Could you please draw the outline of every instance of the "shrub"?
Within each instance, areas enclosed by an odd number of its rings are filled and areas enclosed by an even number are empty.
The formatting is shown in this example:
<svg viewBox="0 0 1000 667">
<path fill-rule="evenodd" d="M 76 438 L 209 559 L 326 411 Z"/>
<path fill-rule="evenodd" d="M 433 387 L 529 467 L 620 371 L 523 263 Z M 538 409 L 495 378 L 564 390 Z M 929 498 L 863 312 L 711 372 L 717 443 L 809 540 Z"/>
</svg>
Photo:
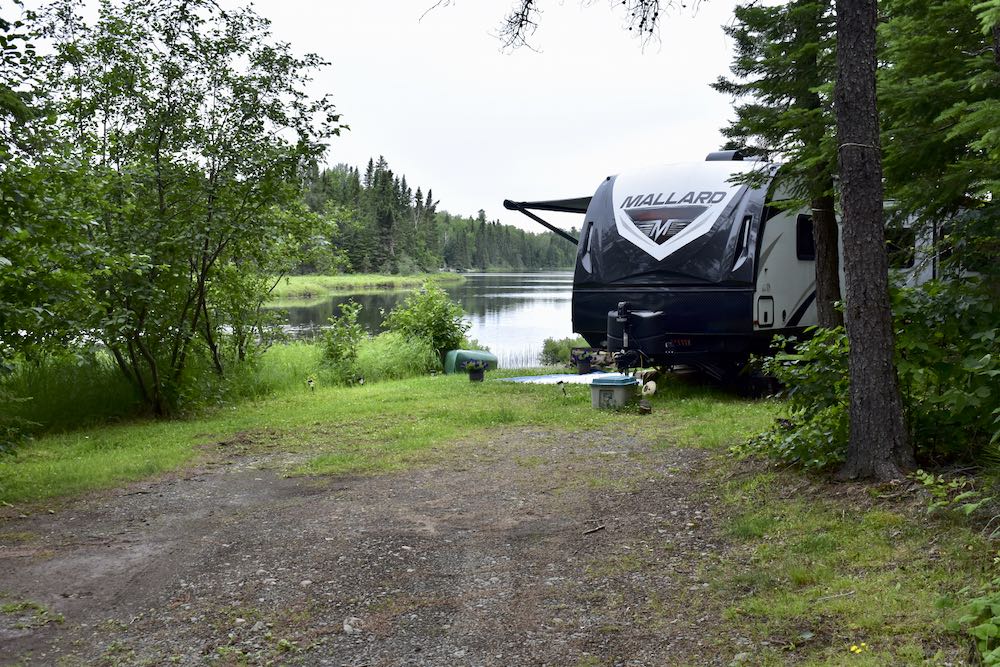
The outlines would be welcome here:
<svg viewBox="0 0 1000 667">
<path fill-rule="evenodd" d="M 986 445 L 1000 441 L 1000 338 L 998 332 L 1000 313 L 997 309 L 996 296 L 989 284 L 973 276 L 948 281 L 932 282 L 918 288 L 907 288 L 894 293 L 894 309 L 897 325 L 897 362 L 903 395 L 913 435 L 918 446 L 950 458 L 966 458 L 983 453 Z"/>
<path fill-rule="evenodd" d="M 362 306 L 356 302 L 350 301 L 340 306 L 341 314 L 329 320 L 331 326 L 323 332 L 323 358 L 333 382 L 344 384 L 352 382 L 358 375 L 356 364 L 359 346 L 368 334 L 358 320 Z"/>
<path fill-rule="evenodd" d="M 897 368 L 909 431 L 919 457 L 939 459 L 995 459 L 1000 438 L 1000 390 L 996 389 L 1000 372 L 1000 340 L 997 333 L 997 312 L 989 286 L 971 277 L 945 282 L 930 282 L 918 288 L 904 288 L 893 292 L 896 333 Z M 763 363 L 763 369 L 787 386 L 788 419 L 781 422 L 781 426 L 736 449 L 737 453 L 758 452 L 816 469 L 843 461 L 848 441 L 848 344 L 843 328 L 831 330 L 816 329 L 814 338 L 798 344 L 795 354 L 779 354 Z M 776 344 L 782 348 L 789 342 L 778 338 Z"/>
<path fill-rule="evenodd" d="M 410 337 L 417 337 L 429 341 L 441 360 L 447 350 L 459 348 L 470 325 L 463 318 L 463 311 L 460 305 L 450 300 L 445 291 L 426 282 L 423 288 L 407 297 L 404 303 L 391 311 L 385 320 L 385 325 L 388 330 Z"/>
<path fill-rule="evenodd" d="M 848 432 L 848 404 L 847 339 L 843 328 L 831 329 L 813 329 L 813 338 L 799 343 L 794 354 L 780 352 L 773 357 L 762 361 L 763 371 L 779 380 L 787 389 L 783 392 L 787 399 L 788 419 L 779 420 L 779 426 L 734 449 L 738 454 L 759 453 L 814 469 L 822 468 L 844 461 Z M 774 344 L 779 351 L 791 344 L 788 339 L 777 337 Z"/>
<path fill-rule="evenodd" d="M 30 439 L 30 432 L 40 425 L 11 413 L 10 407 L 16 407 L 30 399 L 17 398 L 7 391 L 0 389 L 0 406 L 5 406 L 0 411 L 0 456 L 13 454 L 17 448 L 27 443 Z"/>
<path fill-rule="evenodd" d="M 572 348 L 577 347 L 587 347 L 588 343 L 580 336 L 559 339 L 547 338 L 543 341 L 543 348 L 541 353 L 540 360 L 543 365 L 553 365 L 566 364 L 570 363 L 570 359 Z"/>
<path fill-rule="evenodd" d="M 436 351 L 427 339 L 406 336 L 398 332 L 389 331 L 363 342 L 358 351 L 356 367 L 358 373 L 368 381 L 376 381 L 393 380 L 424 375 L 440 368 L 440 360 Z"/>
<path fill-rule="evenodd" d="M 965 630 L 974 640 L 979 664 L 986 666 L 1000 665 L 1000 577 L 995 577 L 978 591 L 978 595 L 967 602 L 960 610 L 961 617 L 950 625 L 953 631 Z M 969 588 L 962 592 L 969 593 Z"/>
</svg>

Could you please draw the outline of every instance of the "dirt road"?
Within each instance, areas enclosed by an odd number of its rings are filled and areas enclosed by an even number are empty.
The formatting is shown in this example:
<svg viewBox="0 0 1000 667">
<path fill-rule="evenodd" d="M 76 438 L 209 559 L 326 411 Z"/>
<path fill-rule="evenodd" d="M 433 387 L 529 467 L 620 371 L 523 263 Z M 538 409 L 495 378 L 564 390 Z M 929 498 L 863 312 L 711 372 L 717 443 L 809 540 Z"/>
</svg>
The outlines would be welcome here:
<svg viewBox="0 0 1000 667">
<path fill-rule="evenodd" d="M 719 612 L 706 573 L 727 549 L 713 528 L 713 495 L 699 474 L 709 462 L 704 451 L 677 448 L 653 449 L 653 443 L 609 433 L 569 434 L 509 428 L 490 435 L 490 442 L 458 444 L 429 464 L 400 474 L 347 478 L 284 477 L 281 456 L 229 454 L 220 446 L 212 464 L 81 500 L 21 517 L 16 509 L 4 519 L 0 566 L 6 614 L 0 615 L 0 660 L 7 664 L 287 664 L 367 666 L 390 665 L 728 665 L 741 649 L 740 637 L 719 638 Z"/>
</svg>

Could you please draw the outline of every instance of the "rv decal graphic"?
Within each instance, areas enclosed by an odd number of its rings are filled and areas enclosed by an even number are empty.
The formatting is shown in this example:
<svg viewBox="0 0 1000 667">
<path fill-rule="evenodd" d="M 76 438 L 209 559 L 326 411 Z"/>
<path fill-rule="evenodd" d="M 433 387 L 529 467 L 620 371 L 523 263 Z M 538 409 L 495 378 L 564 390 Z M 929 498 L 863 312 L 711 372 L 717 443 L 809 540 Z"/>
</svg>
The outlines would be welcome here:
<svg viewBox="0 0 1000 667">
<path fill-rule="evenodd" d="M 623 198 L 620 208 L 644 206 L 654 206 L 684 204 L 716 204 L 725 199 L 727 193 L 723 191 L 709 191 L 695 192 L 691 191 L 678 198 L 676 192 L 671 192 L 664 200 L 664 193 L 650 194 L 644 195 L 640 194 Z"/>
<path fill-rule="evenodd" d="M 695 164 L 664 165 L 626 173 L 615 177 L 612 193 L 612 203 L 615 226 L 619 236 L 655 259 L 661 260 L 709 233 L 715 224 L 747 187 L 732 181 L 732 176 L 752 169 L 755 163 L 735 161 L 729 162 L 718 161 Z"/>
<path fill-rule="evenodd" d="M 651 239 L 654 243 L 661 244 L 674 237 L 682 231 L 708 208 L 704 206 L 664 206 L 666 207 L 631 209 L 625 209 L 625 212 L 640 231 Z"/>
</svg>

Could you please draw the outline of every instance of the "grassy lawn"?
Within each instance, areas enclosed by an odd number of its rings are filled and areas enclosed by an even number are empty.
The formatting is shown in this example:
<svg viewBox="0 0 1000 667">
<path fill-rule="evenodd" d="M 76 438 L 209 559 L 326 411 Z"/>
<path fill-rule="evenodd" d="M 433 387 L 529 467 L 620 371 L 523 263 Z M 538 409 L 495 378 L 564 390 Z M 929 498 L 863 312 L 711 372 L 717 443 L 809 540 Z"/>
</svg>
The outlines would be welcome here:
<svg viewBox="0 0 1000 667">
<path fill-rule="evenodd" d="M 310 391 L 303 381 L 309 366 L 301 351 L 277 349 L 262 369 L 281 390 L 271 398 L 220 408 L 197 419 L 112 425 L 41 437 L 14 457 L 0 459 L 0 501 L 13 504 L 46 501 L 108 487 L 234 453 L 286 452 L 285 474 L 378 474 L 435 462 L 457 443 L 479 439 L 504 428 L 537 427 L 567 432 L 613 426 L 627 434 L 641 434 L 663 449 L 679 446 L 706 448 L 719 453 L 706 475 L 726 551 L 707 566 L 706 577 L 721 615 L 705 635 L 724 638 L 729 630 L 751 639 L 755 648 L 740 665 L 952 665 L 964 639 L 947 629 L 965 595 L 959 591 L 987 580 L 994 554 L 983 537 L 960 519 L 927 519 L 921 498 L 890 489 L 853 484 L 836 485 L 790 470 L 776 471 L 764 462 L 737 462 L 724 453 L 727 447 L 767 427 L 780 412 L 780 404 L 768 401 L 749 401 L 680 381 L 664 381 L 653 401 L 653 415 L 592 410 L 587 386 L 538 386 L 498 382 L 470 383 L 464 375 L 428 377 L 347 388 L 322 386 Z"/>
<path fill-rule="evenodd" d="M 382 289 L 416 288 L 429 281 L 439 284 L 456 284 L 464 282 L 465 278 L 459 274 L 451 273 L 433 273 L 404 276 L 398 275 L 364 274 L 343 274 L 328 276 L 318 275 L 286 276 L 281 279 L 271 294 L 274 299 L 297 299 L 321 297 L 337 291 L 348 291 Z"/>
<path fill-rule="evenodd" d="M 722 624 L 740 628 L 766 649 L 753 654 L 753 665 L 785 665 L 790 652 L 806 657 L 798 665 L 928 665 L 965 664 L 959 638 L 945 627 L 965 598 L 959 591 L 986 581 L 993 555 L 981 535 L 955 519 L 927 519 L 921 502 L 912 498 L 887 500 L 893 492 L 860 485 L 831 486 L 794 472 L 762 472 L 759 468 L 747 468 L 724 485 L 722 499 L 727 515 L 724 530 L 743 550 L 743 567 L 735 572 L 729 563 L 712 572 L 713 587 L 725 606 Z M 954 663 L 957 652 L 963 661 Z"/>
<path fill-rule="evenodd" d="M 633 412 L 608 413 L 591 409 L 589 386 L 545 386 L 496 382 L 470 383 L 464 375 L 438 376 L 352 387 L 305 386 L 310 361 L 304 358 L 304 346 L 297 350 L 278 348 L 260 371 L 283 389 L 272 398 L 220 408 L 196 419 L 109 425 L 41 437 L 13 457 L 0 460 L 0 501 L 10 503 L 33 501 L 104 488 L 178 468 L 186 463 L 215 454 L 218 446 L 234 443 L 301 453 L 302 462 L 295 471 L 305 473 L 369 473 L 395 470 L 419 461 L 429 449 L 507 425 L 552 427 L 571 431 L 615 424 L 629 432 L 654 433 L 665 445 L 671 432 L 686 444 L 714 446 L 728 437 L 741 437 L 767 425 L 776 408 L 771 402 L 749 403 L 701 387 L 667 386 L 653 398 L 657 413 L 648 418 Z M 684 420 L 666 417 L 676 403 Z"/>
</svg>

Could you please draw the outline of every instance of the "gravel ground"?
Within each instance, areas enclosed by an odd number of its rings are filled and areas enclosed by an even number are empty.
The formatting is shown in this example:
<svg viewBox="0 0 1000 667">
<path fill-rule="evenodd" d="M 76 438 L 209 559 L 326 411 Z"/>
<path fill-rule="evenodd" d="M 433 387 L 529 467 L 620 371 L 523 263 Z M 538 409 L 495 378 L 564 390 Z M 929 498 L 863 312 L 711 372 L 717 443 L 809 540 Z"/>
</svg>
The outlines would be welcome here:
<svg viewBox="0 0 1000 667">
<path fill-rule="evenodd" d="M 243 434 L 240 447 L 219 447 L 213 464 L 75 501 L 54 510 L 0 518 L 5 538 L 0 553 L 2 602 L 24 607 L 0 616 L 0 662 L 7 664 L 293 664 L 373 667 L 384 665 L 727 665 L 742 648 L 739 636 L 718 637 L 719 602 L 713 601 L 705 570 L 724 559 L 726 546 L 713 528 L 713 494 L 701 474 L 710 459 L 704 451 L 678 448 L 651 450 L 652 443 L 605 432 L 570 434 L 533 429 L 508 429 L 490 434 L 490 441 L 456 445 L 431 464 L 401 473 L 370 477 L 283 477 L 288 460 L 277 454 L 251 455 L 253 434 Z"/>
</svg>

